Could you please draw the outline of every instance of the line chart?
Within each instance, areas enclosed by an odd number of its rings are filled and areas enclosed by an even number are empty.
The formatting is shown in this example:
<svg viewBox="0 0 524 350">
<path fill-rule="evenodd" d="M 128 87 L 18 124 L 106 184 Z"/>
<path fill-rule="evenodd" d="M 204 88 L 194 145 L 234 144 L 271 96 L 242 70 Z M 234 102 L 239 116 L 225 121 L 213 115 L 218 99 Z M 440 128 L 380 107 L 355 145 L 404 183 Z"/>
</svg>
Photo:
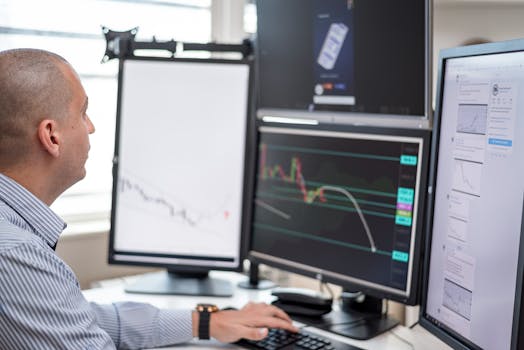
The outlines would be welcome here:
<svg viewBox="0 0 524 350">
<path fill-rule="evenodd" d="M 270 205 L 259 199 L 255 199 L 255 203 L 265 209 L 287 220 L 291 219 L 291 215 L 288 214 Z"/>
<path fill-rule="evenodd" d="M 330 191 L 342 194 L 350 200 L 354 207 L 358 215 L 367 236 L 372 253 L 377 251 L 374 239 L 368 224 L 360 206 L 354 196 L 347 190 L 341 187 L 328 185 L 323 185 L 311 190 L 307 190 L 306 180 L 303 175 L 302 164 L 298 157 L 293 157 L 291 160 L 289 175 L 286 174 L 283 168 L 280 164 L 274 165 L 273 167 L 267 166 L 267 144 L 261 144 L 260 173 L 261 180 L 278 177 L 285 182 L 296 184 L 302 196 L 303 202 L 307 204 L 313 203 L 317 198 L 321 202 L 326 202 L 325 191 Z M 266 203 L 259 201 L 255 201 L 256 204 L 281 216 L 289 219 L 290 215 Z"/>
<path fill-rule="evenodd" d="M 467 320 L 471 320 L 471 312 L 473 295 L 472 291 L 469 290 L 445 278 L 444 280 L 443 301 L 443 306 L 454 312 Z"/>
<path fill-rule="evenodd" d="M 197 220 L 190 218 L 187 209 L 184 208 L 176 210 L 174 205 L 164 198 L 159 196 L 154 196 L 147 193 L 139 184 L 131 182 L 128 178 L 120 177 L 118 182 L 118 186 L 120 193 L 124 193 L 128 191 L 134 192 L 140 196 L 143 201 L 154 204 L 162 208 L 167 209 L 170 216 L 175 218 L 178 217 L 191 226 L 195 226 L 199 220 Z"/>
<path fill-rule="evenodd" d="M 457 124 L 456 129 L 457 132 L 475 134 L 483 135 L 486 134 L 487 126 L 487 105 L 460 104 L 458 108 Z"/>
<path fill-rule="evenodd" d="M 456 159 L 454 161 L 453 184 L 453 189 L 469 194 L 477 196 L 480 196 L 481 192 L 481 182 L 482 164 L 478 163 Z"/>
<path fill-rule="evenodd" d="M 150 204 L 162 209 L 166 210 L 168 218 L 177 219 L 192 227 L 196 227 L 204 221 L 214 217 L 221 216 L 224 220 L 228 220 L 230 214 L 227 209 L 219 210 L 218 209 L 204 213 L 197 212 L 197 211 L 188 209 L 181 204 L 169 199 L 164 194 L 152 194 L 153 190 L 149 191 L 145 189 L 142 184 L 133 181 L 126 177 L 120 176 L 118 183 L 118 189 L 121 194 L 129 193 L 133 193 L 137 195 L 143 203 Z M 224 205 L 220 205 L 220 207 L 225 207 L 225 203 Z"/>
</svg>

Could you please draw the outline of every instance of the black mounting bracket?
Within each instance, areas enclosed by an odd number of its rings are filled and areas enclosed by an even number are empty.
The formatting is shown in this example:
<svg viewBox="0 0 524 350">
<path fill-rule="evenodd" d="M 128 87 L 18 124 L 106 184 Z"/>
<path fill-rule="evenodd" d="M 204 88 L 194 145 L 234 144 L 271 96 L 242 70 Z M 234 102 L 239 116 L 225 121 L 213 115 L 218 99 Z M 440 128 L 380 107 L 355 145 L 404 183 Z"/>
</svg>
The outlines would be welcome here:
<svg viewBox="0 0 524 350">
<path fill-rule="evenodd" d="M 248 39 L 244 39 L 241 44 L 200 43 L 188 43 L 178 42 L 174 40 L 164 41 L 157 41 L 155 37 L 150 41 L 136 41 L 135 38 L 138 31 L 138 27 L 122 32 L 110 30 L 109 28 L 102 26 L 102 30 L 106 40 L 106 50 L 102 62 L 104 63 L 114 58 L 122 59 L 135 56 L 135 50 L 164 50 L 170 52 L 173 57 L 176 55 L 178 50 L 181 52 L 186 51 L 230 52 L 236 52 L 241 54 L 245 58 L 251 55 L 253 51 L 252 42 Z"/>
</svg>

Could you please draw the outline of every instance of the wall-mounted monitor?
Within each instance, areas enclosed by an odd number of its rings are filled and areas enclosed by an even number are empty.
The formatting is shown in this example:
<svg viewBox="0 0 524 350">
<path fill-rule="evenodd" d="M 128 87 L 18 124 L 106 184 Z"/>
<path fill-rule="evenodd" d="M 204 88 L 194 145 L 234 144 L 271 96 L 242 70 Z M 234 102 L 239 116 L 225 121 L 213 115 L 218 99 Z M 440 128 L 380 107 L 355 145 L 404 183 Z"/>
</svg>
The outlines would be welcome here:
<svg viewBox="0 0 524 350">
<path fill-rule="evenodd" d="M 428 1 L 418 0 L 397 1 L 385 0 L 261 0 L 257 2 L 257 38 L 256 42 L 258 115 L 287 116 L 297 115 L 320 119 L 327 116 L 341 122 L 349 116 L 388 116 L 428 118 L 430 114 L 430 18 Z"/>
</svg>

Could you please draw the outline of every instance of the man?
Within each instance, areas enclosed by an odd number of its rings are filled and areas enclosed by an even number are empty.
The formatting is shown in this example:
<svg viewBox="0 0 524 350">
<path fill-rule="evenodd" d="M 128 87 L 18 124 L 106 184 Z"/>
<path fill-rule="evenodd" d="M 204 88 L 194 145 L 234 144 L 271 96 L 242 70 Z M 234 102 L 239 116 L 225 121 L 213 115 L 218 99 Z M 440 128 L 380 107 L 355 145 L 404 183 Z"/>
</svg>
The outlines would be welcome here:
<svg viewBox="0 0 524 350">
<path fill-rule="evenodd" d="M 54 252 L 58 237 L 66 225 L 49 207 L 60 194 L 85 176 L 85 164 L 90 146 L 88 136 L 96 130 L 87 114 L 88 99 L 76 72 L 62 57 L 46 51 L 30 49 L 20 49 L 0 52 L 0 349 L 129 349 L 160 346 L 188 341 L 199 335 L 199 313 L 191 310 L 160 310 L 148 304 L 134 303 L 118 303 L 110 305 L 89 304 L 84 298 L 74 273 Z M 258 340 L 267 336 L 267 327 L 297 331 L 286 314 L 276 307 L 264 304 L 249 304 L 240 310 L 218 311 L 210 315 L 209 335 L 223 342 L 233 342 L 241 338 Z"/>
</svg>

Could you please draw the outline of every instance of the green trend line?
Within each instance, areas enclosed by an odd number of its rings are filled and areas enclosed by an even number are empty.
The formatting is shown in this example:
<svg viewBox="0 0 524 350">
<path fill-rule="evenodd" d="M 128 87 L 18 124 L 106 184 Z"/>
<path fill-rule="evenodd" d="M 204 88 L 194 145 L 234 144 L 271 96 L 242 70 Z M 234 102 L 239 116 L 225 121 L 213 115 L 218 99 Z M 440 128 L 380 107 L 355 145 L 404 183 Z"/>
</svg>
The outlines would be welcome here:
<svg viewBox="0 0 524 350">
<path fill-rule="evenodd" d="M 260 228 L 284 234 L 291 236 L 309 239 L 323 242 L 336 245 L 350 248 L 367 252 L 372 252 L 391 257 L 391 252 L 386 251 L 377 249 L 373 252 L 371 248 L 355 244 L 353 244 L 336 240 L 318 236 L 313 234 L 296 231 L 272 226 L 255 222 L 254 225 L 256 228 Z"/>
</svg>

